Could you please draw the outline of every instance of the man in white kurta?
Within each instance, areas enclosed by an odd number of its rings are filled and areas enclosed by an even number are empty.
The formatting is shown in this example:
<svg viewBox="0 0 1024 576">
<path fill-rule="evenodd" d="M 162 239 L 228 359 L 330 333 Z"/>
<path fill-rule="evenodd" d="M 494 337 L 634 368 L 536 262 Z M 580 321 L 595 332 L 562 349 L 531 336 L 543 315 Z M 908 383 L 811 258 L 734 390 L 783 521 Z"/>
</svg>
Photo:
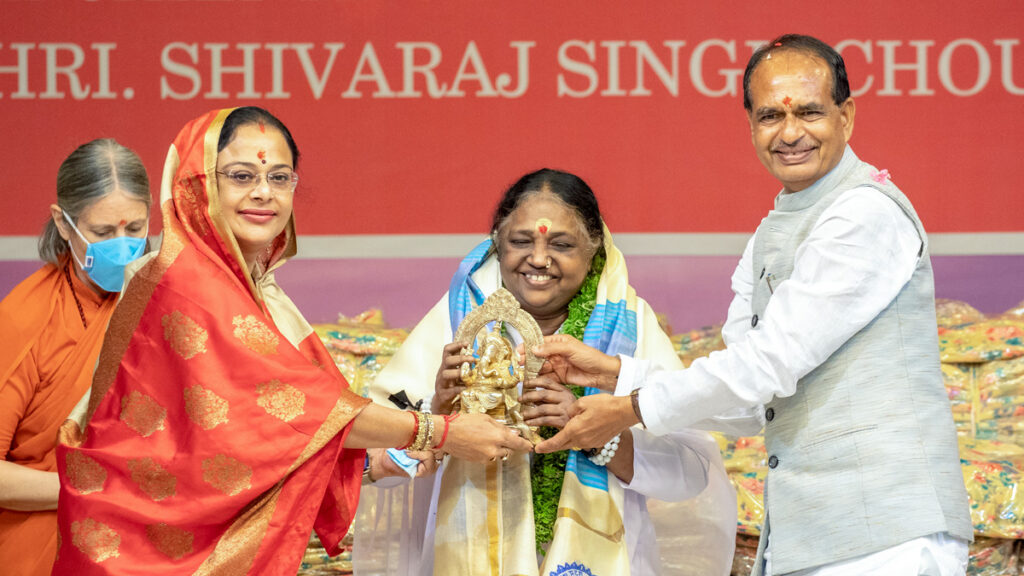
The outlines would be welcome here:
<svg viewBox="0 0 1024 576">
<path fill-rule="evenodd" d="M 755 52 L 744 76 L 744 99 L 755 149 L 762 163 L 785 187 L 745 250 L 732 279 L 734 297 L 723 334 L 728 348 L 696 362 L 686 371 L 666 372 L 627 357 L 602 357 L 572 342 L 548 342 L 542 348 L 564 379 L 597 378 L 618 397 L 581 399 L 563 433 L 536 448 L 543 452 L 565 444 L 596 445 L 618 428 L 641 422 L 658 435 L 735 407 L 766 404 L 765 435 L 769 458 L 765 492 L 766 518 L 754 575 L 964 575 L 972 531 L 951 414 L 939 371 L 933 285 L 926 234 L 910 202 L 892 183 L 887 172 L 860 161 L 849 147 L 855 109 L 841 57 L 825 44 L 811 37 L 786 35 Z"/>
</svg>

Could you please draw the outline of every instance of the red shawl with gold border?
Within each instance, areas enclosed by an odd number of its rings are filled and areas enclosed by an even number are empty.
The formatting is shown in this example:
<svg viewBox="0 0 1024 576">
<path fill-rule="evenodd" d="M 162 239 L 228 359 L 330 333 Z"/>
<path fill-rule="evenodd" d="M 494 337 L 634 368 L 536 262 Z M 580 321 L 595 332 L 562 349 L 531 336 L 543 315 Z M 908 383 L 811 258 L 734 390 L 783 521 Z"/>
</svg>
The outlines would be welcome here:
<svg viewBox="0 0 1024 576">
<path fill-rule="evenodd" d="M 295 574 L 313 526 L 329 551 L 336 552 L 356 510 L 364 451 L 342 449 L 348 425 L 368 401 L 352 393 L 317 337 L 275 282 L 272 272 L 296 251 L 293 220 L 271 246 L 264 267 L 250 276 L 234 238 L 221 215 L 215 173 L 219 132 L 230 109 L 208 113 L 184 127 L 169 151 L 162 185 L 163 239 L 159 252 L 136 271 L 113 315 L 94 378 L 83 429 L 69 419 L 63 430 L 57 458 L 62 484 L 59 506 L 59 548 L 55 574 Z"/>
</svg>

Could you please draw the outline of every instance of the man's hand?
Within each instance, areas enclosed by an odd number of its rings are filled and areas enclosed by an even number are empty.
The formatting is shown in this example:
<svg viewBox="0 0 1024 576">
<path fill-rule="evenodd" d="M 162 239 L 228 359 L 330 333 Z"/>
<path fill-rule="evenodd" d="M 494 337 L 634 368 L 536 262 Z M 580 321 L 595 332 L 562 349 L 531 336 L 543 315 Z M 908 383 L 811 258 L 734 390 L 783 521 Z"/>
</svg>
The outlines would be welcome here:
<svg viewBox="0 0 1024 576">
<path fill-rule="evenodd" d="M 621 363 L 618 357 L 608 355 L 586 345 L 572 337 L 564 334 L 558 334 L 545 337 L 541 345 L 534 348 L 534 354 L 547 360 L 539 371 L 540 375 L 550 374 L 561 383 L 596 388 L 609 392 L 614 392 Z"/>
<path fill-rule="evenodd" d="M 551 438 L 536 445 L 534 450 L 539 453 L 546 453 L 573 448 L 593 448 L 602 446 L 624 430 L 639 422 L 632 409 L 632 403 L 629 397 L 616 397 L 609 394 L 596 394 L 578 399 L 569 410 L 570 420 L 562 430 Z"/>
</svg>

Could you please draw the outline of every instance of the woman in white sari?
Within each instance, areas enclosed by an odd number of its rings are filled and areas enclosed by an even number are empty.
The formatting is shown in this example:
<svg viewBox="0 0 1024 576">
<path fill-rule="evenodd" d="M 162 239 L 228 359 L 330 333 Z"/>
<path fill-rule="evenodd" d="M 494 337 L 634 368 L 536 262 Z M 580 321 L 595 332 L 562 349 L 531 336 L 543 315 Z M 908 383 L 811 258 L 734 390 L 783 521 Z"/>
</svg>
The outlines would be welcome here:
<svg viewBox="0 0 1024 576">
<path fill-rule="evenodd" d="M 412 482 L 381 479 L 364 493 L 356 523 L 354 566 L 357 574 L 458 576 L 580 573 L 649 575 L 663 573 L 647 498 L 673 502 L 658 512 L 672 524 L 658 527 L 658 536 L 672 538 L 672 556 L 682 561 L 675 574 L 728 575 L 731 564 L 736 524 L 735 496 L 726 476 L 717 445 L 707 434 L 695 430 L 659 438 L 633 427 L 602 455 L 569 450 L 553 457 L 519 454 L 504 462 L 475 464 L 449 459 L 431 476 L 433 461 L 421 467 L 421 476 Z M 525 175 L 506 192 L 495 213 L 491 235 L 464 259 L 448 291 L 413 331 L 399 351 L 370 387 L 372 400 L 390 405 L 431 406 L 435 412 L 449 412 L 452 401 L 464 388 L 457 375 L 460 364 L 474 359 L 459 352 L 467 343 L 449 343 L 464 315 L 503 285 L 536 320 L 544 334 L 569 333 L 610 353 L 628 353 L 655 360 L 669 370 L 682 365 L 648 305 L 629 287 L 625 263 L 602 220 L 595 196 L 580 178 L 563 172 L 544 170 Z M 522 400 L 527 425 L 560 428 L 575 394 L 562 385 L 539 378 L 526 383 Z M 369 477 L 392 475 L 397 468 L 385 451 L 372 452 Z M 728 422 L 749 429 L 758 426 L 757 418 L 744 415 Z"/>
</svg>

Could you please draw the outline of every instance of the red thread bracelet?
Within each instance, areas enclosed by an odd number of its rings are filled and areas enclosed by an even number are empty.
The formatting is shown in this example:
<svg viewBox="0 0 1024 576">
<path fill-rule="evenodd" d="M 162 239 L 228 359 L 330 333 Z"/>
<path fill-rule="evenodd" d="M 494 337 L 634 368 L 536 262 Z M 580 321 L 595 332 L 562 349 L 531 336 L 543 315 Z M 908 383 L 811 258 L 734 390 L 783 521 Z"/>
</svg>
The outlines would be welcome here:
<svg viewBox="0 0 1024 576">
<path fill-rule="evenodd" d="M 409 412 L 412 415 L 414 424 L 412 434 L 408 442 L 402 446 L 398 447 L 399 450 L 404 450 L 410 447 L 415 440 L 418 432 L 419 421 L 414 410 Z"/>
<path fill-rule="evenodd" d="M 448 434 L 451 421 L 452 421 L 458 417 L 459 413 L 452 414 L 448 414 L 443 416 L 444 424 L 444 429 L 440 443 L 435 446 L 433 450 L 438 450 L 442 448 L 445 443 Z"/>
</svg>

